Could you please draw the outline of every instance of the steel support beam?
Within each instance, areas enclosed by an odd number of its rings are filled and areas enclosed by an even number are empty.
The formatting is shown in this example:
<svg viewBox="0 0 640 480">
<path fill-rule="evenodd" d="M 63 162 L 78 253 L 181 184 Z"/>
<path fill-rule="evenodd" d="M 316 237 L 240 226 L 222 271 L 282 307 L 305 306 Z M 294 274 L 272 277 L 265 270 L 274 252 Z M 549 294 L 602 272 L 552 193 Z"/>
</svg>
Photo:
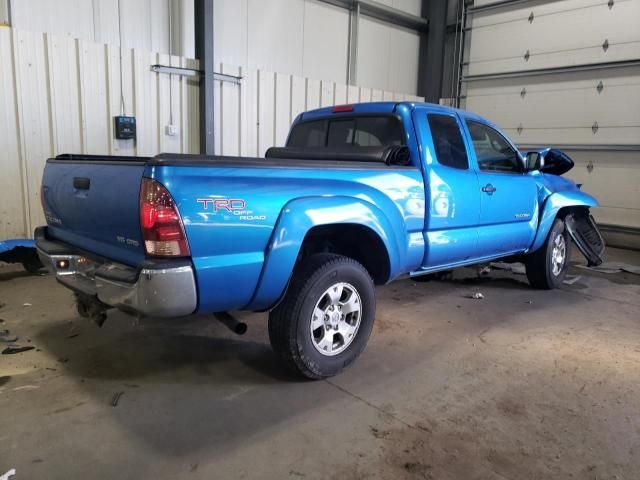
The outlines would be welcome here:
<svg viewBox="0 0 640 480">
<path fill-rule="evenodd" d="M 348 59 L 347 82 L 348 85 L 356 85 L 357 81 L 357 64 L 358 52 L 359 30 L 358 31 L 360 12 L 360 4 L 356 3 L 349 13 L 350 17 L 348 47 Z"/>
<path fill-rule="evenodd" d="M 429 23 L 428 33 L 422 36 L 420 43 L 420 49 L 418 79 L 418 95 L 423 96 L 427 102 L 438 103 L 442 93 L 442 88 L 447 18 L 447 1 L 422 0 L 422 15 L 428 19 Z"/>
<path fill-rule="evenodd" d="M 213 0 L 195 0 L 194 14 L 195 18 L 195 46 L 196 56 L 200 63 L 200 69 L 202 73 L 200 77 L 200 93 L 199 97 L 200 115 L 200 153 L 206 155 L 214 155 L 214 35 Z"/>
<path fill-rule="evenodd" d="M 425 18 L 407 13 L 403 11 L 372 0 L 320 0 L 320 1 L 350 10 L 355 10 L 357 6 L 361 14 L 395 25 L 401 26 L 418 31 L 426 31 L 428 27 L 428 22 Z"/>
</svg>

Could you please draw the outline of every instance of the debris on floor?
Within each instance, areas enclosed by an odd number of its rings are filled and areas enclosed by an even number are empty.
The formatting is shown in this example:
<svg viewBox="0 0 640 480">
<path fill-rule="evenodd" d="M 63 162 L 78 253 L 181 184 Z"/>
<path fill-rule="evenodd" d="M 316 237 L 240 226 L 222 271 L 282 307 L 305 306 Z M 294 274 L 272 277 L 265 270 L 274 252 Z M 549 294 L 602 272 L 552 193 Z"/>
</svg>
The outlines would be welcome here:
<svg viewBox="0 0 640 480">
<path fill-rule="evenodd" d="M 0 475 L 0 480 L 9 480 L 11 476 L 12 477 L 16 475 L 16 471 L 15 469 L 11 469 L 2 475 Z"/>
<path fill-rule="evenodd" d="M 489 266 L 483 266 L 478 272 L 478 276 L 487 275 L 491 272 L 491 267 Z"/>
<path fill-rule="evenodd" d="M 35 349 L 35 347 L 31 346 L 10 346 L 6 348 L 1 352 L 4 355 L 15 354 L 24 352 Z"/>
<path fill-rule="evenodd" d="M 566 275 L 564 280 L 563 283 L 568 285 L 572 285 L 576 282 L 581 278 L 581 275 L 572 276 L 570 275 Z"/>
<path fill-rule="evenodd" d="M 526 269 L 524 264 L 516 262 L 517 263 L 497 262 L 490 262 L 490 266 L 494 268 L 510 271 L 516 274 L 522 274 L 522 275 L 526 274 Z"/>
<path fill-rule="evenodd" d="M 468 298 L 477 299 L 484 299 L 484 295 L 482 294 L 483 293 L 477 292 L 475 293 Z"/>
<path fill-rule="evenodd" d="M 32 304 L 27 302 L 23 303 L 24 308 L 25 307 L 29 307 L 33 305 Z"/>
<path fill-rule="evenodd" d="M 0 330 L 0 342 L 11 343 L 15 342 L 19 338 L 15 335 L 12 335 L 9 330 Z"/>
<path fill-rule="evenodd" d="M 640 266 L 632 265 L 622 262 L 605 262 L 598 266 L 590 267 L 586 265 L 577 265 L 578 268 L 588 269 L 602 273 L 606 273 L 608 274 L 624 272 L 640 275 Z"/>
<path fill-rule="evenodd" d="M 121 397 L 124 393 L 125 392 L 121 391 L 115 393 L 112 398 L 111 405 L 114 407 L 116 407 Z"/>
</svg>

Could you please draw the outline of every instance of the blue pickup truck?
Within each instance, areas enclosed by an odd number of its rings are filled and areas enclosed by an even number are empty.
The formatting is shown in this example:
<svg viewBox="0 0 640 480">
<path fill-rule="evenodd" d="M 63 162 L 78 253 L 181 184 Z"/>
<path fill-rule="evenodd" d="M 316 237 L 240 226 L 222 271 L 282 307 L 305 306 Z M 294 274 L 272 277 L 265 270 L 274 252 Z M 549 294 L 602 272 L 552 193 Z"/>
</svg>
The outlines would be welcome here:
<svg viewBox="0 0 640 480">
<path fill-rule="evenodd" d="M 405 275 L 420 276 L 497 259 L 524 261 L 531 286 L 550 290 L 561 283 L 569 261 L 571 238 L 591 264 L 598 264 L 605 245 L 588 210 L 598 202 L 573 182 L 559 176 L 574 165 L 561 151 L 548 149 L 523 155 L 493 123 L 471 113 L 432 104 L 383 102 L 324 108 L 300 114 L 292 126 L 285 147 L 269 149 L 263 158 L 162 154 L 152 158 L 62 155 L 47 161 L 42 184 L 42 201 L 47 225 L 34 231 L 39 257 L 61 283 L 76 292 L 79 314 L 104 321 L 106 309 L 114 307 L 137 315 L 178 317 L 198 313 L 212 313 L 233 326 L 232 310 L 269 311 L 269 337 L 275 351 L 289 367 L 312 379 L 336 375 L 358 357 L 369 339 L 375 316 L 375 285 L 382 285 Z"/>
</svg>

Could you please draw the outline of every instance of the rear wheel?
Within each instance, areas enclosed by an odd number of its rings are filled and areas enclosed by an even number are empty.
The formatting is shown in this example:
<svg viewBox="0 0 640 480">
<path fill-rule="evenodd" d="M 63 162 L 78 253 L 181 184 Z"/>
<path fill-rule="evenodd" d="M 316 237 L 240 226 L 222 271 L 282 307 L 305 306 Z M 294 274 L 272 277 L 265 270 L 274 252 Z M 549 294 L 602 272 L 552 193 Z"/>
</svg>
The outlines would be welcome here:
<svg viewBox="0 0 640 480">
<path fill-rule="evenodd" d="M 269 315 L 269 336 L 273 349 L 288 367 L 308 378 L 317 379 L 329 377 L 337 374 L 352 363 L 360 354 L 366 345 L 371 332 L 375 315 L 375 293 L 372 279 L 364 267 L 353 259 L 333 254 L 318 254 L 312 256 L 295 270 L 292 282 L 282 302 Z"/>
<path fill-rule="evenodd" d="M 558 288 L 563 282 L 569 263 L 571 248 L 570 238 L 566 229 L 563 219 L 556 219 L 546 240 L 542 247 L 528 256 L 526 260 L 526 273 L 529 281 L 532 286 L 539 289 L 551 289 Z"/>
</svg>

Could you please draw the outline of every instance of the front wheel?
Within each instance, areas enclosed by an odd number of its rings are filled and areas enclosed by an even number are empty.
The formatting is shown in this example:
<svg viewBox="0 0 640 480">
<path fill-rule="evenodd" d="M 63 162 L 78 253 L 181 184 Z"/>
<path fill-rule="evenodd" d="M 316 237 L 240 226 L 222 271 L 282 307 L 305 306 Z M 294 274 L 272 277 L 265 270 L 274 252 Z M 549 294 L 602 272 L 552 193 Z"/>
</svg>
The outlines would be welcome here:
<svg viewBox="0 0 640 480">
<path fill-rule="evenodd" d="M 539 249 L 528 256 L 526 260 L 526 273 L 529 281 L 532 286 L 539 289 L 551 289 L 558 288 L 563 282 L 569 263 L 571 251 L 571 241 L 562 219 L 556 219 L 543 246 Z"/>
<path fill-rule="evenodd" d="M 373 282 L 366 269 L 354 259 L 332 254 L 315 254 L 295 269 L 291 284 L 282 302 L 269 315 L 269 338 L 274 350 L 287 366 L 308 378 L 315 379 L 325 378 L 338 374 L 358 357 L 365 347 L 371 332 L 375 315 L 375 292 Z"/>
</svg>

